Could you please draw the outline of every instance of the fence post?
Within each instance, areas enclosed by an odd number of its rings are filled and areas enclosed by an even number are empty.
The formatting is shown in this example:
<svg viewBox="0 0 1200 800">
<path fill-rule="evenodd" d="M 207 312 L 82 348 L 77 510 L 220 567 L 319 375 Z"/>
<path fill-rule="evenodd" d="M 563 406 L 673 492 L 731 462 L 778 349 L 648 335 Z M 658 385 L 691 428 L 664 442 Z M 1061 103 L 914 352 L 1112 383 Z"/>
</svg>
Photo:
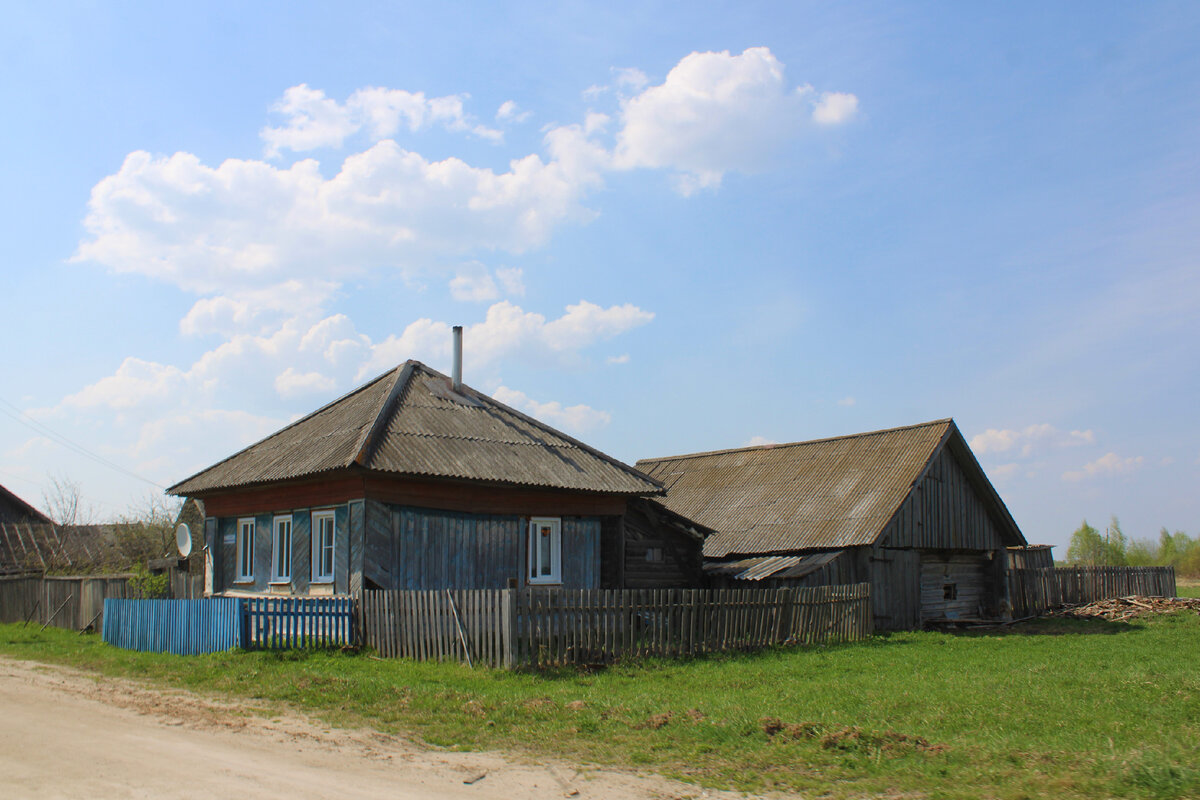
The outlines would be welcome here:
<svg viewBox="0 0 1200 800">
<path fill-rule="evenodd" d="M 503 637 L 502 645 L 503 649 L 503 666 L 507 669 L 511 670 L 516 668 L 518 655 L 517 650 L 516 636 L 518 628 L 516 606 L 516 594 L 518 590 L 512 588 L 501 590 L 501 618 Z"/>
</svg>

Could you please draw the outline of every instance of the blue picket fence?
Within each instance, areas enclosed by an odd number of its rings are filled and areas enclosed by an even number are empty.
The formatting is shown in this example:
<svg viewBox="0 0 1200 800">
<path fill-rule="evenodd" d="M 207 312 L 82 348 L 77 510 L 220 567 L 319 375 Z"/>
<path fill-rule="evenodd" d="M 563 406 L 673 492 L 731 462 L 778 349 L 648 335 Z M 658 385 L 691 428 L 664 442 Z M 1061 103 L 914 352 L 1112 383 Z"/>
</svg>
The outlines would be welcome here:
<svg viewBox="0 0 1200 800">
<path fill-rule="evenodd" d="M 240 601 L 235 598 L 212 598 L 200 600 L 163 600 L 106 598 L 104 602 L 103 627 L 103 641 L 118 647 L 147 652 L 167 652 L 180 655 L 192 655 L 228 650 L 240 645 L 243 637 L 243 615 Z"/>
<path fill-rule="evenodd" d="M 350 645 L 354 643 L 353 600 L 348 597 L 323 598 L 209 598 L 189 600 L 128 600 L 109 598 L 104 601 L 103 640 L 109 644 L 126 649 L 187 655 L 222 651 L 240 647 L 244 649 L 275 649 Z"/>
<path fill-rule="evenodd" d="M 245 611 L 244 648 L 283 649 L 322 646 L 340 646 L 353 644 L 353 598 L 347 597 L 303 598 L 247 598 L 243 600 Z"/>
</svg>

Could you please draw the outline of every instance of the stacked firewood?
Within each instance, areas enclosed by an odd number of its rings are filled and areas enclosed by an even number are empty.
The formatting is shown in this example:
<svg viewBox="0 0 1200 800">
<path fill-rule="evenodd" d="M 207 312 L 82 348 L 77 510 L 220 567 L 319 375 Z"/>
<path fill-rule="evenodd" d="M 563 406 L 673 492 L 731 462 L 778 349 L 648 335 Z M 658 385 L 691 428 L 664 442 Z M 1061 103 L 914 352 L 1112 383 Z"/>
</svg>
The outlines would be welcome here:
<svg viewBox="0 0 1200 800">
<path fill-rule="evenodd" d="M 1066 605 L 1049 612 L 1047 616 L 1087 619 L 1103 619 L 1111 621 L 1123 621 L 1151 614 L 1170 613 L 1185 610 L 1194 610 L 1200 614 L 1200 598 L 1181 598 L 1130 596 L 1103 600 L 1081 605 Z"/>
</svg>

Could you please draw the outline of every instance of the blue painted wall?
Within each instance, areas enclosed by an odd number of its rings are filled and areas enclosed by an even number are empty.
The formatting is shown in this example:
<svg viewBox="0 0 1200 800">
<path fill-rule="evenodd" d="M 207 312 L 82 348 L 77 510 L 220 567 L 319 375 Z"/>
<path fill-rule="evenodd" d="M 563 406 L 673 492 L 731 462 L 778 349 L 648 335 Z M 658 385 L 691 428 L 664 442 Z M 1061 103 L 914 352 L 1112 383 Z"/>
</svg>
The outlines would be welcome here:
<svg viewBox="0 0 1200 800">
<path fill-rule="evenodd" d="M 291 581 L 288 587 L 292 594 L 308 594 L 311 587 L 311 524 L 312 510 L 308 508 L 253 514 L 256 524 L 253 582 L 237 582 L 236 539 L 238 520 L 248 516 L 215 518 L 206 519 L 206 528 L 211 527 L 215 533 L 209 545 L 212 549 L 215 575 L 213 584 L 214 592 L 235 591 L 266 593 L 272 588 L 270 583 L 275 516 L 290 514 L 292 518 Z M 341 594 L 347 593 L 350 581 L 350 512 L 348 504 L 333 507 L 335 518 L 335 576 L 334 591 Z M 330 510 L 325 507 L 316 510 Z"/>
</svg>

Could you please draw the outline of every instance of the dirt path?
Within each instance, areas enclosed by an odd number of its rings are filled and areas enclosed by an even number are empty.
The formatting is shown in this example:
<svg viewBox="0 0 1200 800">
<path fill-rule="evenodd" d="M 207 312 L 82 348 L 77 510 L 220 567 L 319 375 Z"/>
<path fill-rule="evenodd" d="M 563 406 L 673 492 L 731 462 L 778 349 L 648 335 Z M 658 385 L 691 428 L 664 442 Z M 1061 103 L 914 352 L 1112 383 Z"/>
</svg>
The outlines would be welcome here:
<svg viewBox="0 0 1200 800">
<path fill-rule="evenodd" d="M 0 658 L 0 794 L 7 798 L 209 798 L 217 796 L 252 798 L 387 798 L 394 800 L 573 797 L 630 800 L 637 798 L 731 798 L 743 796 L 705 791 L 659 778 L 604 771 L 579 772 L 567 765 L 522 763 L 497 753 L 458 753 L 425 749 L 398 738 L 367 731 L 332 730 L 298 716 L 268 718 L 243 714 L 245 707 L 180 692 L 153 689 L 125 680 L 99 677 L 59 667 Z"/>
</svg>

